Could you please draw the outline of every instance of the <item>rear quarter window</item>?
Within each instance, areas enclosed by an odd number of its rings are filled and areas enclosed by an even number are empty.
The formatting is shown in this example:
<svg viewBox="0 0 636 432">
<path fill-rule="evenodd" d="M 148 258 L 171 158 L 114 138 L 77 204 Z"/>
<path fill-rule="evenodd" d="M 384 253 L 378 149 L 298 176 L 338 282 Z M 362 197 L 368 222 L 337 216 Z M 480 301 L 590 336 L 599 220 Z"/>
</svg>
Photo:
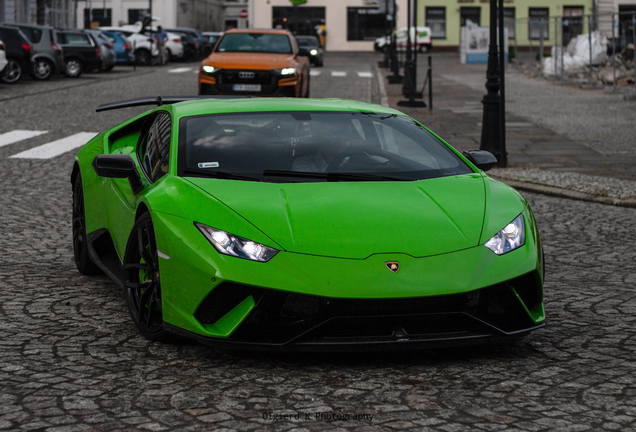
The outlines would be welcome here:
<svg viewBox="0 0 636 432">
<path fill-rule="evenodd" d="M 89 39 L 88 35 L 84 34 L 74 33 L 62 33 L 62 40 L 64 44 L 71 45 L 91 45 L 90 39 Z"/>
</svg>

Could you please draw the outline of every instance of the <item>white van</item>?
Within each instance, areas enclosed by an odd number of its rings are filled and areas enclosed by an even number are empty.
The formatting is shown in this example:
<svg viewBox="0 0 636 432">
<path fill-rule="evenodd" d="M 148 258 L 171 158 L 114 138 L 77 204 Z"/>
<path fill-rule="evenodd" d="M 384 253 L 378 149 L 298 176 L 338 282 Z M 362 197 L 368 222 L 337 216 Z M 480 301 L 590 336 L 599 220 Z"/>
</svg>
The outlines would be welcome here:
<svg viewBox="0 0 636 432">
<path fill-rule="evenodd" d="M 411 39 L 412 47 L 420 52 L 427 52 L 431 50 L 432 44 L 431 29 L 428 27 L 418 27 L 414 28 L 411 28 Z M 407 43 L 407 27 L 396 29 L 396 43 L 398 50 L 405 50 Z M 391 42 L 391 36 L 389 35 L 375 39 L 374 47 L 376 51 L 383 51 L 388 48 Z M 417 39 L 415 36 L 417 33 Z"/>
</svg>

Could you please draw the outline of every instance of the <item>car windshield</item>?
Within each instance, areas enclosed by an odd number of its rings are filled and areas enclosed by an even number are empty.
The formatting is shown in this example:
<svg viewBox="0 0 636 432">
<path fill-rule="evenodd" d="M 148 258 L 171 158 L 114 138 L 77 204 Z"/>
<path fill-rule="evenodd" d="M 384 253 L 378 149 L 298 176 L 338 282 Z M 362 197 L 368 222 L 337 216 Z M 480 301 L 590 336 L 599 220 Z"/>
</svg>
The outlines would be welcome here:
<svg viewBox="0 0 636 432">
<path fill-rule="evenodd" d="M 296 37 L 299 46 L 313 47 L 317 47 L 318 46 L 318 42 L 316 38 L 310 37 Z"/>
<path fill-rule="evenodd" d="M 237 52 L 260 53 L 271 53 L 292 54 L 292 48 L 288 36 L 283 34 L 259 33 L 231 33 L 223 36 L 218 45 L 216 50 L 219 52 Z"/>
<path fill-rule="evenodd" d="M 265 113 L 220 114 L 185 117 L 180 122 L 178 167 L 179 175 L 228 178 L 272 182 L 407 180 L 416 180 L 471 173 L 471 169 L 449 148 L 424 128 L 405 116 L 393 114 L 338 112 L 277 112 Z"/>
</svg>

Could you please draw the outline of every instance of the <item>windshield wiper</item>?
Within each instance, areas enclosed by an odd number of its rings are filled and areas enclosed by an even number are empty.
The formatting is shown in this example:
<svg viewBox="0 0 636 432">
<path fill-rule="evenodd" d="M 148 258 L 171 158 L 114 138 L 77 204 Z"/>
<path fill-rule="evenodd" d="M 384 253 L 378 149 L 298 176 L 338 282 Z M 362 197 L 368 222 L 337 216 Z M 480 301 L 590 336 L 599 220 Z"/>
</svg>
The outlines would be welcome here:
<svg viewBox="0 0 636 432">
<path fill-rule="evenodd" d="M 260 182 L 261 180 L 255 177 L 234 173 L 226 171 L 219 170 L 211 171 L 206 171 L 187 168 L 182 169 L 183 174 L 190 174 L 195 175 L 201 177 L 212 177 L 222 179 L 242 180 L 251 181 L 256 181 Z"/>
<path fill-rule="evenodd" d="M 352 181 L 412 181 L 416 179 L 380 175 L 364 173 L 334 172 L 312 172 L 294 171 L 272 170 L 265 170 L 263 173 L 264 176 L 289 177 L 300 178 L 308 178 L 323 179 L 334 182 L 351 180 Z"/>
</svg>

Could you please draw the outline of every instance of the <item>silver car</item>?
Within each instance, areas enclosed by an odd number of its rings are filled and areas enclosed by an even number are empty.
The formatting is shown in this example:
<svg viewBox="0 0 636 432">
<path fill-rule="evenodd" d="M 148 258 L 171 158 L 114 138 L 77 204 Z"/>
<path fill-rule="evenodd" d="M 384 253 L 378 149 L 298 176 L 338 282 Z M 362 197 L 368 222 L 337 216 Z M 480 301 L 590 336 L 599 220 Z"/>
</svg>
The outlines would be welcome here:
<svg viewBox="0 0 636 432">
<path fill-rule="evenodd" d="M 116 64 L 116 54 L 114 46 L 107 36 L 98 30 L 84 30 L 85 32 L 90 33 L 93 38 L 98 45 L 101 53 L 102 62 L 101 71 L 108 71 L 112 69 Z"/>
<path fill-rule="evenodd" d="M 33 52 L 32 56 L 33 66 L 33 78 L 40 80 L 44 80 L 49 79 L 51 75 L 64 72 L 64 61 L 63 50 L 57 41 L 55 31 L 51 26 L 24 24 L 5 24 L 5 25 L 19 28 L 33 45 Z"/>
</svg>

